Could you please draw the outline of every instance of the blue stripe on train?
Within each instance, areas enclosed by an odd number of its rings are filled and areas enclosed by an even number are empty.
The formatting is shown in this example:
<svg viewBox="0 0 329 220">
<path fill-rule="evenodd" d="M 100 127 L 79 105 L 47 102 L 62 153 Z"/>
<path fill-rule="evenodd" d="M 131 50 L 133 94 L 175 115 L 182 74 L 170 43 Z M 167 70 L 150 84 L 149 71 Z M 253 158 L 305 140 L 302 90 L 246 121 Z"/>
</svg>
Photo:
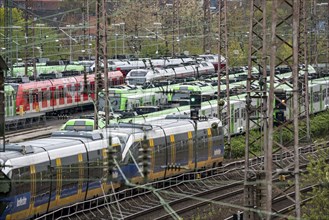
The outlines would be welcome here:
<svg viewBox="0 0 329 220">
<path fill-rule="evenodd" d="M 66 186 L 63 187 L 61 193 L 60 198 L 63 198 L 71 196 L 77 194 L 78 190 L 78 183 L 75 184 L 77 185 Z"/>
<path fill-rule="evenodd" d="M 46 194 L 38 195 L 36 196 L 34 206 L 35 207 L 48 203 L 49 197 L 50 194 L 48 193 L 44 193 Z"/>
</svg>

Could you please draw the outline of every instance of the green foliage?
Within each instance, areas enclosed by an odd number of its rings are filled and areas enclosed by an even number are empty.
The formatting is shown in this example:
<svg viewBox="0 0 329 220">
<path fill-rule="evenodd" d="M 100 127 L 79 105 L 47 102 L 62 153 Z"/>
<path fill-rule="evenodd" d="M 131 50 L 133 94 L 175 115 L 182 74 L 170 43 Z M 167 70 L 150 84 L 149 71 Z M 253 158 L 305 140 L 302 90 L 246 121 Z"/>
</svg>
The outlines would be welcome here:
<svg viewBox="0 0 329 220">
<path fill-rule="evenodd" d="M 307 185 L 320 184 L 320 187 L 314 187 L 311 192 L 306 195 L 307 198 L 313 198 L 309 200 L 303 208 L 303 212 L 304 214 L 303 218 L 308 219 L 323 219 L 324 217 L 329 215 L 329 199 L 328 201 L 329 195 L 329 165 L 326 160 L 327 160 L 327 156 L 329 152 L 328 150 L 322 150 L 318 155 L 320 156 L 316 158 L 310 158 L 310 162 L 307 167 L 308 172 L 302 176 L 302 184 Z"/>
<path fill-rule="evenodd" d="M 329 110 L 318 114 L 310 118 L 310 126 L 311 134 L 313 139 L 326 138 L 329 132 Z M 231 139 L 231 158 L 239 158 L 244 157 L 245 151 L 245 136 L 236 136 Z M 289 129 L 284 127 L 280 129 L 273 133 L 273 140 L 276 142 L 285 144 L 285 145 L 290 143 L 293 144 L 293 134 L 291 131 L 293 127 L 289 124 Z M 253 130 L 250 134 L 250 142 L 254 143 L 250 146 L 250 150 L 257 154 L 261 154 L 261 143 L 263 139 L 256 140 L 260 137 L 259 131 Z M 299 122 L 300 131 L 306 131 L 306 125 L 304 119 Z M 227 159 L 229 156 L 229 149 L 226 149 L 225 156 Z M 303 138 L 304 133 L 300 132 L 300 138 Z"/>
<path fill-rule="evenodd" d="M 244 136 L 238 136 L 231 139 L 231 153 L 230 151 L 229 153 L 230 149 L 225 149 L 225 158 L 230 158 L 228 157 L 235 158 L 239 158 L 244 156 L 245 143 L 245 139 Z M 231 155 L 228 154 L 232 153 L 231 154 Z"/>
<path fill-rule="evenodd" d="M 327 135 L 329 131 L 329 122 L 328 124 L 329 118 L 329 113 L 327 112 L 325 113 L 319 114 L 313 117 L 311 121 L 310 127 L 312 135 L 316 136 L 317 137 L 322 137 Z"/>
</svg>

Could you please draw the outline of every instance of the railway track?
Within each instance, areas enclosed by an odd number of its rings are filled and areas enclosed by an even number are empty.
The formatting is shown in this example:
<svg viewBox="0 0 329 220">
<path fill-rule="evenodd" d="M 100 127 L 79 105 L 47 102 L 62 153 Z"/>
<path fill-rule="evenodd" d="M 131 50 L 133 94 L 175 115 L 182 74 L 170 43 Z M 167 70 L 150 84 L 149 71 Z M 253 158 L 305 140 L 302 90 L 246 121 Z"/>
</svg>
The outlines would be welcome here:
<svg viewBox="0 0 329 220">
<path fill-rule="evenodd" d="M 46 126 L 41 128 L 36 128 L 24 129 L 24 131 L 20 131 L 14 132 L 11 133 L 6 135 L 6 140 L 12 143 L 20 142 L 25 141 L 42 138 L 50 136 L 52 132 L 57 130 L 62 126 L 60 125 L 54 125 L 50 126 Z"/>
<path fill-rule="evenodd" d="M 61 117 L 49 117 L 46 119 L 50 119 L 45 123 L 47 124 L 40 125 L 36 127 L 32 127 L 21 129 L 20 129 L 13 131 L 7 131 L 6 134 L 6 140 L 12 143 L 37 139 L 48 137 L 50 136 L 52 132 L 59 130 L 62 125 L 69 119 L 77 117 L 81 115 L 81 113 L 77 114 L 74 114 L 69 117 L 59 116 Z M 85 112 L 85 114 L 89 114 L 91 112 Z"/>
<path fill-rule="evenodd" d="M 178 218 L 182 216 L 185 218 L 189 218 L 197 208 L 212 204 L 220 211 L 215 214 L 220 214 L 223 218 L 227 218 L 231 216 L 239 210 L 243 210 L 243 181 L 244 169 L 242 161 L 236 161 L 228 164 L 217 170 L 188 173 L 162 181 L 154 182 L 143 185 L 135 186 L 130 185 L 130 188 L 84 202 L 74 204 L 43 216 L 37 219 L 45 219 L 49 218 L 56 219 L 91 219 L 95 218 L 100 219 L 161 219 Z M 300 148 L 301 160 L 301 168 L 305 168 L 308 161 L 307 155 L 315 155 L 319 146 L 309 145 L 311 146 Z M 289 167 L 294 155 L 288 154 L 274 155 L 273 160 L 277 162 L 281 162 L 283 167 Z M 256 171 L 256 166 L 261 166 L 263 159 L 261 157 L 251 160 Z M 328 148 L 328 143 L 319 145 L 322 148 Z M 214 174 L 209 176 L 209 172 Z"/>
</svg>

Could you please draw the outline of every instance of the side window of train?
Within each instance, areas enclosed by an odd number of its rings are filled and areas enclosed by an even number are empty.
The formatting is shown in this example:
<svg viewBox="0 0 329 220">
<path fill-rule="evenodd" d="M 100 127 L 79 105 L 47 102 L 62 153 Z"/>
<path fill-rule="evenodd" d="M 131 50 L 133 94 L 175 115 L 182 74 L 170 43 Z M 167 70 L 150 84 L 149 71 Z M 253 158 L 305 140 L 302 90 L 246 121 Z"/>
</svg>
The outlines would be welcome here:
<svg viewBox="0 0 329 220">
<path fill-rule="evenodd" d="M 15 185 L 14 187 L 16 190 L 17 194 L 25 193 L 30 191 L 30 171 L 29 167 L 23 167 L 13 170 L 13 181 Z"/>
<path fill-rule="evenodd" d="M 322 92 L 322 99 L 324 100 L 326 97 L 326 89 L 323 89 Z"/>
<path fill-rule="evenodd" d="M 64 88 L 62 88 L 64 87 L 60 88 L 60 97 L 58 98 L 64 98 Z"/>
<path fill-rule="evenodd" d="M 78 158 L 75 154 L 75 156 L 70 156 L 63 158 L 62 159 L 62 174 L 63 174 L 62 178 L 66 180 L 66 184 L 62 184 L 65 185 L 72 185 L 77 183 L 78 176 L 79 172 L 78 165 Z"/>
<path fill-rule="evenodd" d="M 46 93 L 46 96 L 47 100 L 50 100 L 51 96 L 51 92 L 52 91 L 48 90 L 44 93 Z"/>
<path fill-rule="evenodd" d="M 55 89 L 53 91 L 53 99 L 57 99 L 58 95 L 58 91 L 59 90 Z"/>
<path fill-rule="evenodd" d="M 33 94 L 33 102 L 38 102 L 39 98 L 38 95 L 38 91 L 34 91 Z"/>
<path fill-rule="evenodd" d="M 38 102 L 43 101 L 43 96 L 42 98 L 43 95 L 43 91 L 39 91 L 38 94 Z"/>
<path fill-rule="evenodd" d="M 178 133 L 180 134 L 176 134 L 175 136 L 176 148 L 179 149 L 183 147 L 184 145 L 184 140 L 183 142 L 184 138 L 185 140 L 186 134 Z"/>
<path fill-rule="evenodd" d="M 41 101 L 45 101 L 46 100 L 45 93 L 44 91 L 41 91 Z"/>
<path fill-rule="evenodd" d="M 234 122 L 236 123 L 238 118 L 240 118 L 239 111 L 240 113 L 240 109 L 239 108 L 235 110 L 234 115 Z"/>
<path fill-rule="evenodd" d="M 314 92 L 313 95 L 313 102 L 319 102 L 320 98 L 319 97 L 319 92 Z"/>
<path fill-rule="evenodd" d="M 64 95 L 62 96 L 66 97 L 67 97 L 67 96 L 69 93 L 67 86 L 66 85 L 63 89 L 63 93 Z"/>
<path fill-rule="evenodd" d="M 246 109 L 242 108 L 241 111 L 241 118 L 243 118 L 243 120 L 246 120 Z"/>
<path fill-rule="evenodd" d="M 75 86 L 75 89 L 78 93 L 80 90 L 80 84 L 78 84 Z"/>
<path fill-rule="evenodd" d="M 43 163 L 36 165 L 36 177 L 37 191 L 38 193 L 36 194 L 43 194 L 48 192 L 49 191 L 50 183 L 49 178 L 50 180 L 50 172 L 48 172 L 49 166 L 48 162 L 44 162 L 46 163 Z"/>
</svg>

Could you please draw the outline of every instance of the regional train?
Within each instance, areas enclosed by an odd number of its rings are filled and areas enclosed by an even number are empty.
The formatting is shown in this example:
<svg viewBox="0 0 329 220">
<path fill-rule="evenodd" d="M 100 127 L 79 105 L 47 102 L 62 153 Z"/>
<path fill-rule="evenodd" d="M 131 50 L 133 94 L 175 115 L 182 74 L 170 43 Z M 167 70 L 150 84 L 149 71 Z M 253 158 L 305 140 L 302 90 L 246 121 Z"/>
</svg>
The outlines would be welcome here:
<svg viewBox="0 0 329 220">
<path fill-rule="evenodd" d="M 67 112 L 73 108 L 80 108 L 86 105 L 92 104 L 92 99 L 94 98 L 95 82 L 95 74 L 87 75 L 86 81 L 83 75 L 65 78 L 44 80 L 45 81 L 35 81 L 27 83 L 17 84 L 10 84 L 15 88 L 16 96 L 16 112 L 20 114 L 20 111 L 25 113 L 38 112 L 52 113 L 59 112 Z M 124 82 L 123 74 L 119 71 L 111 71 L 108 75 L 108 85 L 110 86 L 123 84 Z"/>
<path fill-rule="evenodd" d="M 53 72 L 57 73 L 67 71 L 81 71 L 81 72 L 85 70 L 85 66 L 78 64 L 68 64 L 66 65 L 58 63 L 57 65 L 52 65 L 56 62 L 52 61 L 47 62 L 49 63 L 38 64 L 34 67 L 30 65 L 27 69 L 27 75 L 29 76 L 33 76 L 33 72 L 36 71 L 37 75 L 44 74 L 52 73 Z M 24 76 L 25 74 L 25 69 L 24 65 L 20 65 L 22 66 L 14 66 L 13 68 L 12 77 Z"/>
<path fill-rule="evenodd" d="M 224 153 L 224 144 L 222 126 L 220 120 L 213 118 L 197 122 L 197 128 L 195 122 L 188 119 L 179 120 L 175 119 L 169 119 L 143 124 L 121 124 L 101 130 L 85 131 L 60 131 L 53 133 L 51 137 L 26 142 L 6 144 L 5 152 L 0 152 L 0 219 L 23 219 L 35 217 L 67 205 L 99 196 L 112 191 L 112 186 L 116 189 L 125 186 L 125 178 L 134 184 L 143 183 L 142 167 L 137 163 L 140 149 L 146 146 L 150 153 L 150 161 L 148 181 L 154 181 L 195 170 L 199 170 L 221 166 Z M 117 165 L 113 168 L 109 167 L 109 161 L 112 157 L 113 148 L 115 153 Z"/>
<path fill-rule="evenodd" d="M 230 96 L 230 108 L 231 112 L 230 121 L 230 128 L 227 127 L 227 120 L 228 116 L 226 110 L 226 102 L 223 108 L 221 117 L 223 121 L 224 133 L 227 134 L 239 134 L 245 131 L 246 125 L 246 93 L 244 92 L 237 95 Z M 329 77 L 310 80 L 308 85 L 309 91 L 309 99 L 310 113 L 312 114 L 324 111 L 329 108 Z M 172 108 L 139 116 L 122 119 L 114 119 L 109 123 L 125 122 L 144 123 L 156 120 L 160 120 L 164 118 L 168 115 L 190 115 L 190 106 L 188 105 L 181 106 Z M 275 91 L 285 94 L 286 98 L 285 103 L 286 109 L 279 109 L 283 112 L 285 119 L 291 119 L 293 111 L 292 104 L 292 99 L 288 97 L 292 96 L 293 92 L 291 87 L 282 83 L 281 81 L 275 83 Z M 217 100 L 209 100 L 201 103 L 200 115 L 208 117 L 218 117 L 218 105 Z M 260 104 L 253 98 L 252 106 L 257 106 Z M 304 112 L 304 107 L 301 103 L 300 108 L 300 112 Z M 274 108 L 278 103 L 273 103 Z M 252 122 L 251 127 L 254 126 Z"/>
<path fill-rule="evenodd" d="M 44 112 L 47 114 L 64 114 L 68 112 L 72 109 L 79 109 L 92 104 L 90 97 L 94 99 L 94 89 L 95 85 L 94 74 L 92 74 L 87 76 L 88 85 L 84 85 L 85 80 L 83 75 L 57 79 L 51 79 L 42 81 L 38 81 L 20 84 L 10 84 L 15 88 L 17 100 L 16 103 L 16 110 L 17 114 L 37 112 Z M 108 85 L 111 86 L 124 84 L 124 76 L 122 72 L 117 70 L 117 71 L 109 71 L 109 80 Z M 159 93 L 152 96 L 152 103 L 156 104 L 160 104 L 160 101 L 165 97 Z M 179 72 L 182 74 L 189 73 L 189 68 L 193 67 L 186 66 Z M 209 68 L 200 67 L 199 70 L 200 74 L 207 73 Z M 144 100 L 143 103 L 151 102 L 151 100 L 147 101 L 147 99 L 142 97 L 135 97 L 135 100 Z M 87 86 L 88 93 L 83 92 Z M 211 66 L 210 69 L 214 69 Z M 200 65 L 205 65 L 201 63 Z M 170 70 L 176 69 L 174 68 Z"/>
<path fill-rule="evenodd" d="M 197 63 L 191 62 L 193 63 L 188 63 L 176 65 L 172 65 L 161 68 L 138 69 L 134 69 L 129 72 L 126 77 L 126 81 L 128 85 L 143 85 L 154 82 L 154 81 L 165 80 L 184 78 L 192 78 L 190 77 L 199 78 L 202 76 L 210 76 L 215 74 L 215 69 L 212 63 L 204 61 Z"/>
<path fill-rule="evenodd" d="M 182 63 L 186 63 L 194 61 L 194 59 L 190 58 L 173 58 L 153 59 L 149 59 L 143 58 L 145 59 L 131 60 L 117 60 L 109 59 L 108 62 L 108 66 L 109 70 L 119 70 L 126 76 L 129 71 L 133 69 L 147 68 L 156 67 L 161 68 L 159 67 L 164 67 L 170 65 L 177 65 Z M 95 70 L 95 62 L 90 68 L 91 72 Z M 101 67 L 103 67 L 103 63 L 101 61 Z"/>
</svg>

